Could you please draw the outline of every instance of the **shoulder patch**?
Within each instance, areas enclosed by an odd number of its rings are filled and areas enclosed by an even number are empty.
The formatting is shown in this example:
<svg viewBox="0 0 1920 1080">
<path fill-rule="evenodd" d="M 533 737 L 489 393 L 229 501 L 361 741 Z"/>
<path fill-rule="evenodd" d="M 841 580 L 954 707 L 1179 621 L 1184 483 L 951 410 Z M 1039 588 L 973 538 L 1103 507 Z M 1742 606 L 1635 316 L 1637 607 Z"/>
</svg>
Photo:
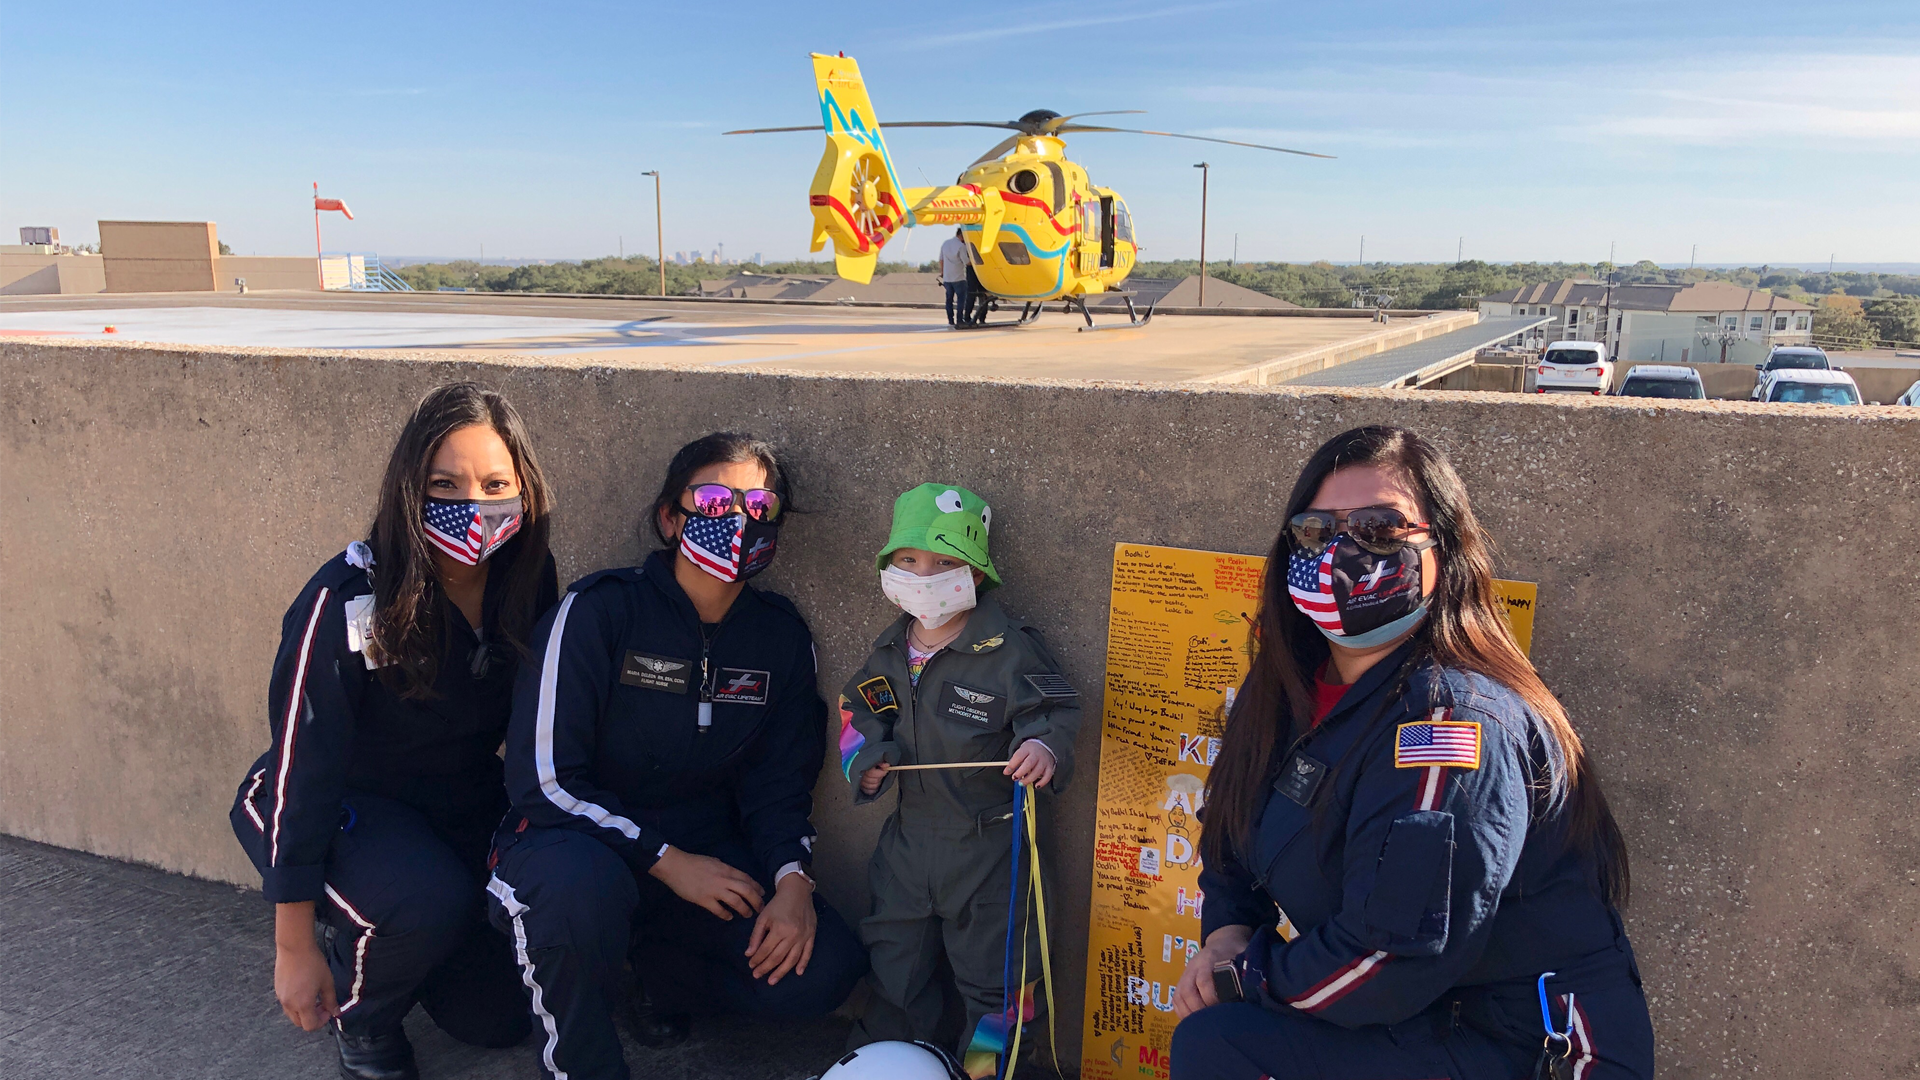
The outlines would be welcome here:
<svg viewBox="0 0 1920 1080">
<path fill-rule="evenodd" d="M 1027 674 L 1023 678 L 1048 701 L 1061 701 L 1077 699 L 1079 692 L 1062 676 L 1056 673 Z"/>
<path fill-rule="evenodd" d="M 983 652 L 1001 646 L 1005 641 L 1003 633 L 994 636 L 969 646 L 970 650 L 975 653 Z"/>
<path fill-rule="evenodd" d="M 877 714 L 898 709 L 897 699 L 888 679 L 884 676 L 876 676 L 856 685 L 856 689 L 871 711 Z"/>
<path fill-rule="evenodd" d="M 1449 710 L 1436 709 L 1428 719 L 1399 725 L 1396 731 L 1394 758 L 1396 768 L 1424 768 L 1436 766 L 1451 768 L 1478 769 L 1480 765 L 1481 729 L 1479 722 L 1451 720 Z"/>
</svg>

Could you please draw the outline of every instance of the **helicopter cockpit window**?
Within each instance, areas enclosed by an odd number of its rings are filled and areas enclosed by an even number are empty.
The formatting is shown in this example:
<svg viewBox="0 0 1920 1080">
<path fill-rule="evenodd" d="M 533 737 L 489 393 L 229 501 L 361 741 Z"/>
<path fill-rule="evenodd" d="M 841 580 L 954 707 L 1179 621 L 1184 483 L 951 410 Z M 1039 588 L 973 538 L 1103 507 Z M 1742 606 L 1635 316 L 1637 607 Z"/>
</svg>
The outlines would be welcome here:
<svg viewBox="0 0 1920 1080">
<path fill-rule="evenodd" d="M 1033 170 L 1021 170 L 1013 175 L 1008 182 L 1008 189 L 1017 194 L 1029 194 L 1037 188 L 1039 181 L 1038 175 Z"/>
<path fill-rule="evenodd" d="M 1134 237 L 1130 214 L 1125 204 L 1116 199 L 1114 204 L 1115 222 L 1115 234 L 1118 241 L 1133 243 Z"/>
</svg>

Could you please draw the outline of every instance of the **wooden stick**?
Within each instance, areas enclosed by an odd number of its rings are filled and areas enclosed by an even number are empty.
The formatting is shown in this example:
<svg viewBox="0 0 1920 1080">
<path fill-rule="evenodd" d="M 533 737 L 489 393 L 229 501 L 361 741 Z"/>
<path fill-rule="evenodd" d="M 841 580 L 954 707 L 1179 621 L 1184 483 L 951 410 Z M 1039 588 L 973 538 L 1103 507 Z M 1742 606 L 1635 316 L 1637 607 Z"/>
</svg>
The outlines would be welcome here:
<svg viewBox="0 0 1920 1080">
<path fill-rule="evenodd" d="M 890 765 L 888 771 L 905 771 L 974 768 L 1003 767 L 1011 763 L 1009 759 L 1000 761 Z"/>
</svg>

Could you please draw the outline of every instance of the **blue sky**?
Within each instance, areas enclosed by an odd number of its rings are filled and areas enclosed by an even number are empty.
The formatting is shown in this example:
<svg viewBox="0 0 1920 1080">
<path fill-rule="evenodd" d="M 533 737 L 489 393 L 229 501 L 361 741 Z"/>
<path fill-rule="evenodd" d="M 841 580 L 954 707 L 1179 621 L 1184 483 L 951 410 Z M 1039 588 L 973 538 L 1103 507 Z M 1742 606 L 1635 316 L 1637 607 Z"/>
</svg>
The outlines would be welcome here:
<svg viewBox="0 0 1920 1080">
<path fill-rule="evenodd" d="M 809 221 L 804 199 L 821 144 L 813 134 L 723 138 L 727 128 L 807 123 L 816 117 L 807 52 L 842 50 L 860 60 L 881 119 L 1005 119 L 1030 110 L 1146 109 L 1141 126 L 1287 145 L 1339 155 L 1335 162 L 1128 135 L 1080 135 L 1068 151 L 1132 205 L 1149 258 L 1192 257 L 1198 249 L 1197 160 L 1213 163 L 1209 255 L 1225 256 L 1237 232 L 1241 259 L 1355 259 L 1413 261 L 1477 258 L 1599 260 L 1616 241 L 1620 260 L 1721 262 L 1920 261 L 1920 3 L 1297 4 L 1117 2 L 1094 5 L 892 4 L 8 4 L 0 36 L 0 240 L 22 224 L 56 224 L 69 242 L 93 239 L 97 218 L 214 220 L 237 253 L 296 254 L 311 250 L 310 181 L 353 205 L 357 221 L 327 220 L 327 248 L 409 255 L 574 258 L 653 248 L 652 167 L 664 172 L 666 248 L 803 256 Z M 888 139 L 905 183 L 947 180 L 998 137 L 986 129 L 898 131 Z M 933 236 L 921 235 L 903 253 L 929 258 Z"/>
</svg>

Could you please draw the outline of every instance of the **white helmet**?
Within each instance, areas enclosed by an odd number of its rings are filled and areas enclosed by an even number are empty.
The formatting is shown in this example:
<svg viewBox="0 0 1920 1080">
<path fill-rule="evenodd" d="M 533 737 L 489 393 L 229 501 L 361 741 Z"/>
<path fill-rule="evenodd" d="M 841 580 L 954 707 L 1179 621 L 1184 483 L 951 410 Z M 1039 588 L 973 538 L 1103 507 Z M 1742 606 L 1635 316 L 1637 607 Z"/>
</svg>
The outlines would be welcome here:
<svg viewBox="0 0 1920 1080">
<path fill-rule="evenodd" d="M 818 1080 L 968 1080 L 947 1052 L 927 1042 L 884 1041 L 873 1043 L 846 1054 L 822 1075 Z"/>
</svg>

